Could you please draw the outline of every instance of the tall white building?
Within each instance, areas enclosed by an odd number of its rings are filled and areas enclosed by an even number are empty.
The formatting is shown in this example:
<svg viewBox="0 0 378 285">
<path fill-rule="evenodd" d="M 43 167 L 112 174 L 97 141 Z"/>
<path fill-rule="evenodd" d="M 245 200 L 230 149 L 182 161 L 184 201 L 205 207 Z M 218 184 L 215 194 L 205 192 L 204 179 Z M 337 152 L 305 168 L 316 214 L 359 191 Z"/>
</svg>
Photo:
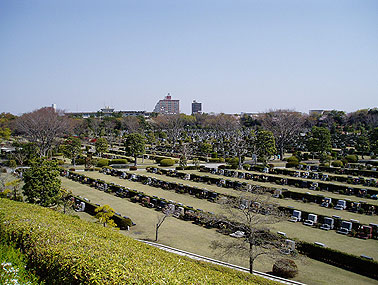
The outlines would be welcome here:
<svg viewBox="0 0 378 285">
<path fill-rule="evenodd" d="M 169 93 L 168 94 L 164 99 L 160 100 L 159 100 L 154 109 L 153 112 L 163 114 L 179 114 L 179 100 L 172 100 L 172 99 Z"/>
</svg>

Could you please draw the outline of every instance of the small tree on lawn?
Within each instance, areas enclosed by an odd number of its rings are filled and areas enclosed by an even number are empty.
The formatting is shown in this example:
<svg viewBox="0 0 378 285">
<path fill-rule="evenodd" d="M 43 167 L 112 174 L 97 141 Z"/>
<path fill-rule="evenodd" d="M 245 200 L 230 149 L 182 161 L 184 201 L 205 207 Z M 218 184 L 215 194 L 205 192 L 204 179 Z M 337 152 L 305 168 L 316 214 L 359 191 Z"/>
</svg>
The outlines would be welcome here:
<svg viewBox="0 0 378 285">
<path fill-rule="evenodd" d="M 163 215 L 159 215 L 157 221 L 157 222 L 155 226 L 155 241 L 158 241 L 158 236 L 159 230 L 162 225 L 167 218 L 172 216 L 175 212 L 175 210 L 174 208 L 166 207 L 162 210 Z"/>
<path fill-rule="evenodd" d="M 98 221 L 103 224 L 104 227 L 108 226 L 111 227 L 115 227 L 117 226 L 112 218 L 115 212 L 113 208 L 112 208 L 108 205 L 103 205 L 105 206 L 100 206 L 95 209 L 96 214 L 96 218 L 100 220 Z"/>
<path fill-rule="evenodd" d="M 18 201 L 22 201 L 22 197 L 20 192 L 21 186 L 21 181 L 20 179 L 16 179 L 6 183 L 5 186 L 9 188 L 10 188 L 12 194 L 12 198 L 11 199 Z"/>
<path fill-rule="evenodd" d="M 59 178 L 59 169 L 56 162 L 43 159 L 38 159 L 31 162 L 31 168 L 24 173 L 23 178 L 25 183 L 23 187 L 23 193 L 26 197 L 26 201 L 30 203 L 38 204 L 45 207 L 55 206 L 60 196 L 61 186 L 61 181 Z"/>
<path fill-rule="evenodd" d="M 58 204 L 63 207 L 63 213 L 66 214 L 66 212 L 70 209 L 72 209 L 73 204 L 74 206 L 73 195 L 71 191 L 64 188 L 62 188 L 61 191 L 60 196 L 58 200 Z"/>
<path fill-rule="evenodd" d="M 97 138 L 95 144 L 96 152 L 100 154 L 101 157 L 103 153 L 107 151 L 108 147 L 108 141 L 104 138 Z"/>
<path fill-rule="evenodd" d="M 138 133 L 134 133 L 127 135 L 124 143 L 126 151 L 129 155 L 131 155 L 135 158 L 135 162 L 134 164 L 136 167 L 137 163 L 137 156 L 145 153 L 145 137 L 142 135 Z"/>
<path fill-rule="evenodd" d="M 81 152 L 81 142 L 79 138 L 75 137 L 69 137 L 64 143 L 61 147 L 62 151 L 64 156 L 72 160 L 73 164 L 74 167 L 76 158 Z"/>
<path fill-rule="evenodd" d="M 249 259 L 249 265 L 250 273 L 253 273 L 253 265 L 255 260 L 260 256 L 267 255 L 273 258 L 281 256 L 280 249 L 282 249 L 283 241 L 281 237 L 271 233 L 267 226 L 282 221 L 285 217 L 283 213 L 278 208 L 278 206 L 270 201 L 270 194 L 266 193 L 262 190 L 255 189 L 253 196 L 245 197 L 241 196 L 234 199 L 225 199 L 221 202 L 225 208 L 227 215 L 230 219 L 228 221 L 228 226 L 233 229 L 243 232 L 243 236 L 228 242 L 213 241 L 211 246 L 213 250 L 220 250 L 222 255 L 227 256 L 235 254 Z"/>
</svg>

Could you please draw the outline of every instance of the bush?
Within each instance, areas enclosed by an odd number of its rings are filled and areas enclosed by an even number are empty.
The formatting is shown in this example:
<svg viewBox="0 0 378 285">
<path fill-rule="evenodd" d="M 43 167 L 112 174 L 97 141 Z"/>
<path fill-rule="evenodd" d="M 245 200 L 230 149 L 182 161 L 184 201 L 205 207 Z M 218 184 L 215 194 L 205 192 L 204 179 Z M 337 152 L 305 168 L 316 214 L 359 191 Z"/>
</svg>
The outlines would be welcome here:
<svg viewBox="0 0 378 285">
<path fill-rule="evenodd" d="M 243 168 L 246 170 L 250 170 L 251 166 L 250 164 L 243 164 Z"/>
<path fill-rule="evenodd" d="M 220 162 L 224 162 L 224 158 L 222 157 L 218 157 L 220 158 L 209 158 L 209 162 L 215 163 Z"/>
<path fill-rule="evenodd" d="M 235 157 L 231 158 L 227 158 L 226 161 L 226 162 L 232 166 L 236 166 L 237 167 L 239 163 L 239 158 Z"/>
<path fill-rule="evenodd" d="M 280 259 L 275 262 L 273 266 L 273 274 L 280 277 L 287 278 L 291 278 L 295 277 L 298 273 L 298 268 L 294 261 L 289 259 Z"/>
<path fill-rule="evenodd" d="M 132 222 L 130 218 L 123 218 L 119 217 L 121 218 L 115 219 L 115 221 L 118 227 L 122 230 L 126 230 L 127 228 L 132 226 Z"/>
<path fill-rule="evenodd" d="M 356 163 L 358 162 L 358 158 L 357 155 L 348 155 L 344 158 L 349 162 L 347 163 Z"/>
<path fill-rule="evenodd" d="M 11 194 L 11 190 L 9 189 L 5 189 L 5 190 L 0 192 L 0 198 L 8 198 Z"/>
<path fill-rule="evenodd" d="M 112 164 L 127 164 L 128 162 L 128 160 L 126 159 L 112 159 L 114 160 L 110 160 L 109 164 L 111 165 Z"/>
<path fill-rule="evenodd" d="M 156 156 L 155 159 L 156 163 L 160 163 L 161 159 L 162 160 L 167 158 L 165 157 Z"/>
<path fill-rule="evenodd" d="M 297 167 L 299 164 L 299 160 L 296 156 L 293 156 L 289 157 L 285 160 L 287 160 L 286 168 L 290 168 Z"/>
<path fill-rule="evenodd" d="M 133 171 L 137 170 L 137 167 L 135 166 L 130 166 L 129 170 Z"/>
<path fill-rule="evenodd" d="M 303 160 L 309 160 L 309 152 L 308 154 L 307 152 L 303 154 Z"/>
<path fill-rule="evenodd" d="M 164 282 L 168 284 L 261 284 L 274 284 L 271 281 L 216 265 L 184 259 L 180 256 L 151 247 L 108 228 L 67 216 L 52 210 L 25 203 L 19 203 L 4 199 L 0 199 L 0 221 L 2 237 L 7 241 L 12 240 L 16 241 L 18 246 L 22 248 L 28 259 L 28 268 L 36 272 L 46 284 L 151 284 Z M 170 270 L 177 267 L 179 262 L 180 270 Z"/>
<path fill-rule="evenodd" d="M 75 160 L 75 164 L 78 165 L 84 165 L 85 163 L 85 158 L 78 158 Z"/>
<path fill-rule="evenodd" d="M 98 167 L 102 167 L 107 166 L 109 165 L 109 161 L 108 159 L 104 159 L 102 158 L 97 161 L 97 165 L 96 166 Z"/>
<path fill-rule="evenodd" d="M 331 165 L 334 167 L 343 167 L 344 165 L 342 161 L 340 160 L 336 160 L 332 161 Z"/>
<path fill-rule="evenodd" d="M 17 165 L 16 161 L 12 159 L 13 160 L 9 160 L 8 163 L 7 163 L 10 168 L 16 168 L 17 166 Z"/>
<path fill-rule="evenodd" d="M 163 158 L 160 162 L 160 166 L 173 166 L 175 163 L 176 162 L 172 159 L 168 158 L 164 159 Z"/>
<path fill-rule="evenodd" d="M 328 162 L 332 160 L 332 156 L 327 154 L 322 154 L 320 158 L 320 161 L 323 162 Z"/>
<path fill-rule="evenodd" d="M 294 168 L 298 166 L 299 164 L 299 162 L 287 162 L 285 167 L 288 168 Z"/>
<path fill-rule="evenodd" d="M 289 162 L 295 162 L 299 163 L 299 159 L 295 156 L 293 156 L 286 158 L 286 161 Z"/>
</svg>

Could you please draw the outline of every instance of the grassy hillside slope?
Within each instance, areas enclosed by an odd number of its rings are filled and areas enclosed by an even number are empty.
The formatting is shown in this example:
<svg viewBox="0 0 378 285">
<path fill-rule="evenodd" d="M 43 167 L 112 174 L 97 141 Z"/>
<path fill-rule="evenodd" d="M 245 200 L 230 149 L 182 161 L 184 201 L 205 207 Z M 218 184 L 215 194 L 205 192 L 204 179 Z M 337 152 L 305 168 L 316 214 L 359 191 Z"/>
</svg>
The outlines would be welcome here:
<svg viewBox="0 0 378 285">
<path fill-rule="evenodd" d="M 5 199 L 0 199 L 0 235 L 8 240 L 15 242 L 16 246 L 22 249 L 28 257 L 32 268 L 49 284 L 190 284 L 274 284 L 271 281 L 222 267 L 202 262 L 195 261 L 154 248 L 122 235 L 116 231 L 55 212 L 49 209 L 29 204 L 16 202 Z"/>
</svg>

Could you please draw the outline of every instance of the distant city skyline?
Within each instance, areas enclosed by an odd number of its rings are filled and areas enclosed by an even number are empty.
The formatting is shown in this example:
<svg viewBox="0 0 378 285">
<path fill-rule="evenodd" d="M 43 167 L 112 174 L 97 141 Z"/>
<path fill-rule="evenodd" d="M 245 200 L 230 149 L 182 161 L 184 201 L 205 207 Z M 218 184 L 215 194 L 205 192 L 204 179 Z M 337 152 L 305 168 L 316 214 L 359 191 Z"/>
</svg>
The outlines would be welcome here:
<svg viewBox="0 0 378 285">
<path fill-rule="evenodd" d="M 17 115 L 56 103 L 58 108 L 71 112 L 93 111 L 109 106 L 121 110 L 139 110 L 152 111 L 156 103 L 168 93 L 180 102 L 180 112 L 190 114 L 192 100 L 197 100 L 203 104 L 203 112 L 225 113 L 264 112 L 273 109 L 292 109 L 306 113 L 313 109 L 340 110 L 351 112 L 359 109 L 378 107 L 378 39 L 377 35 L 378 19 L 378 1 L 372 0 L 357 1 L 299 0 L 222 0 L 216 1 L 206 0 L 178 1 L 173 0 L 147 1 L 116 0 L 112 1 L 86 0 L 47 1 L 43 0 L 18 1 L 2 0 L 0 6 L 0 112 L 10 112 Z"/>
</svg>

